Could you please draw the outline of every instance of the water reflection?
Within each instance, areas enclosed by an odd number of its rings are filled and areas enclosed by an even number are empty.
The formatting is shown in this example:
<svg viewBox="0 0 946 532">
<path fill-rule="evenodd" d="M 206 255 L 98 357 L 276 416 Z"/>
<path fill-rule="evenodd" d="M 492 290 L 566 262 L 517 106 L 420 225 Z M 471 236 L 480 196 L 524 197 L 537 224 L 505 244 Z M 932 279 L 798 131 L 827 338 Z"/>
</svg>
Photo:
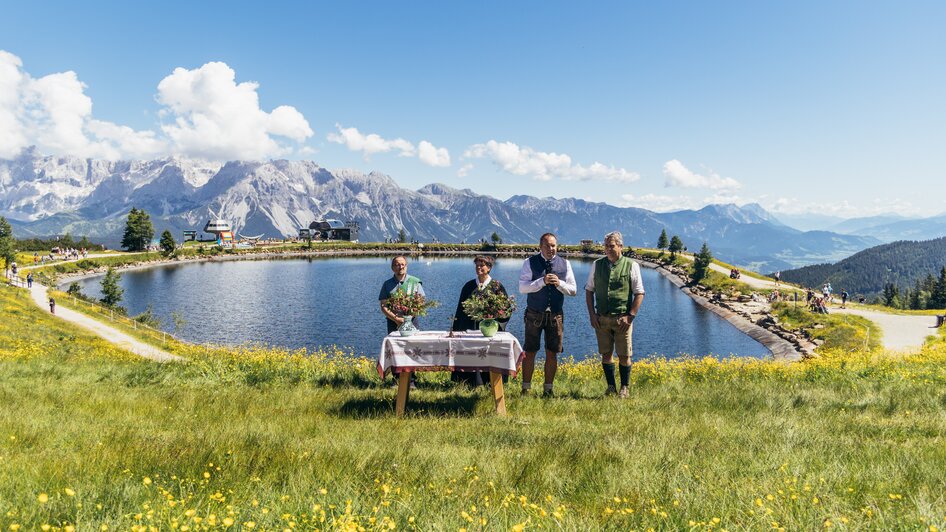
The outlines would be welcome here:
<svg viewBox="0 0 946 532">
<path fill-rule="evenodd" d="M 123 273 L 121 284 L 125 290 L 123 303 L 133 315 L 142 312 L 150 305 L 167 330 L 173 330 L 172 311 L 181 314 L 186 321 L 179 335 L 190 341 L 234 345 L 250 342 L 294 348 L 334 345 L 350 348 L 356 353 L 375 356 L 386 329 L 377 299 L 382 282 L 391 276 L 388 258 L 310 258 L 306 259 L 225 261 L 169 265 Z M 767 357 L 770 351 L 716 315 L 704 309 L 653 270 L 641 268 L 647 296 L 635 324 L 633 339 L 635 358 L 655 356 L 705 355 Z M 424 258 L 410 261 L 409 272 L 422 279 L 427 294 L 442 304 L 421 320 L 422 329 L 447 329 L 462 285 L 475 276 L 471 258 Z M 565 355 L 581 359 L 594 354 L 597 346 L 585 309 L 583 288 L 591 262 L 572 260 L 579 289 L 578 297 L 565 297 Z M 518 278 L 522 259 L 498 259 L 491 273 L 520 301 L 520 309 L 509 323 L 509 331 L 522 340 L 524 297 L 517 294 Z M 99 278 L 81 281 L 83 292 L 100 298 Z"/>
</svg>

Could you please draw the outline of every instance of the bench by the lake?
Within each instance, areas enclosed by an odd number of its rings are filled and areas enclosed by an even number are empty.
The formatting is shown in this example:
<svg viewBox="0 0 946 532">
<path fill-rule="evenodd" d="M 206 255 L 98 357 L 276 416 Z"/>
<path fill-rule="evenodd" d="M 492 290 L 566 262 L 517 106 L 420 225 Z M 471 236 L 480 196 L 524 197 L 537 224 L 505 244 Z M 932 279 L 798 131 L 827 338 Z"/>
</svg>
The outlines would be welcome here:
<svg viewBox="0 0 946 532">
<path fill-rule="evenodd" d="M 506 415 L 502 375 L 514 377 L 523 357 L 521 346 L 515 336 L 507 332 L 500 332 L 492 337 L 484 337 L 479 331 L 455 332 L 452 337 L 445 331 L 421 331 L 412 336 L 404 337 L 395 332 L 385 337 L 379 357 L 377 369 L 382 379 L 387 372 L 398 375 L 398 388 L 396 410 L 398 416 L 403 416 L 409 393 L 410 374 L 417 371 L 489 371 L 497 415 Z"/>
</svg>

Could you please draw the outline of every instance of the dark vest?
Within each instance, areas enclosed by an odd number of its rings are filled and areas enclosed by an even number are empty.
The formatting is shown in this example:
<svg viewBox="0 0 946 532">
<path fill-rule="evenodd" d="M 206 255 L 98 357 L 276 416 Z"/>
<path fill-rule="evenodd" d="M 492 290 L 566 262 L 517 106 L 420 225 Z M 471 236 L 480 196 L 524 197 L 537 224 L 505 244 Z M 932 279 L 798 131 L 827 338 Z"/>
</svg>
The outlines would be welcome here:
<svg viewBox="0 0 946 532">
<path fill-rule="evenodd" d="M 527 294 L 527 307 L 533 311 L 543 312 L 548 308 L 552 311 L 558 313 L 562 312 L 564 298 L 564 294 L 553 286 L 546 286 L 541 291 Z M 551 267 L 548 268 L 546 259 L 540 253 L 529 258 L 529 263 L 532 274 L 532 282 L 550 273 L 554 273 L 562 281 L 566 280 L 567 268 L 567 263 L 565 259 L 557 255 L 551 260 Z"/>
</svg>

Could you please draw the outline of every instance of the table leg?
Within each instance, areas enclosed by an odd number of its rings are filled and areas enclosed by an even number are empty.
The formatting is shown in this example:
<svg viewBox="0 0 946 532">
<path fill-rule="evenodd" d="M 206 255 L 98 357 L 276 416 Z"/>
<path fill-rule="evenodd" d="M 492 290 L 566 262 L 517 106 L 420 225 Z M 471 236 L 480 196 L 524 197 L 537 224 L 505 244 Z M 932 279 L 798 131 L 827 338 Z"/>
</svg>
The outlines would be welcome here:
<svg viewBox="0 0 946 532">
<path fill-rule="evenodd" d="M 490 380 L 495 402 L 495 410 L 497 415 L 501 416 L 505 416 L 506 412 L 504 392 L 504 388 L 501 374 L 497 372 L 491 371 L 490 374 Z"/>
<path fill-rule="evenodd" d="M 398 387 L 396 403 L 396 414 L 399 418 L 404 415 L 406 404 L 409 394 L 409 385 L 411 376 L 410 372 L 405 371 L 398 374 Z"/>
</svg>

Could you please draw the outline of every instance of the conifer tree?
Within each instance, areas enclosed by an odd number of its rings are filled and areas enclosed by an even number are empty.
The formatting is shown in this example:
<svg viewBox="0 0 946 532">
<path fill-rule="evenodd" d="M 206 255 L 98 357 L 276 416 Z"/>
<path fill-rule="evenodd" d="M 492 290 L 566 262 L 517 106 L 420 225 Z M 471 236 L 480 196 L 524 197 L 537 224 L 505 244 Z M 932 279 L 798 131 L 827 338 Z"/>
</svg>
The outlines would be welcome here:
<svg viewBox="0 0 946 532">
<path fill-rule="evenodd" d="M 15 250 L 16 242 L 13 236 L 12 227 L 5 217 L 0 216 L 0 259 L 3 259 L 5 265 L 4 270 L 9 269 L 12 263 L 16 261 Z"/>
<path fill-rule="evenodd" d="M 707 276 L 713 259 L 713 256 L 706 242 L 704 242 L 700 251 L 694 256 L 693 277 L 694 282 L 699 282 Z"/>
<path fill-rule="evenodd" d="M 176 242 L 172 234 L 169 230 L 165 230 L 162 234 L 160 240 L 160 246 L 164 254 L 169 256 L 169 255 L 173 254 L 176 248 Z"/>
<path fill-rule="evenodd" d="M 123 289 L 118 285 L 121 275 L 113 268 L 109 267 L 106 272 L 105 276 L 101 282 L 101 291 L 103 296 L 99 301 L 104 305 L 111 308 L 116 308 L 121 301 L 123 296 Z"/>
<path fill-rule="evenodd" d="M 665 229 L 663 229 L 658 239 L 657 244 L 657 248 L 661 250 L 668 248 L 669 244 L 668 237 Z"/>
<path fill-rule="evenodd" d="M 130 251 L 145 251 L 154 236 L 154 231 L 150 217 L 145 211 L 133 207 L 129 213 L 127 218 L 125 231 L 121 243 L 121 247 Z"/>
<path fill-rule="evenodd" d="M 684 246 L 682 240 L 675 234 L 671 239 L 668 248 L 671 254 L 671 261 L 675 256 L 675 254 L 683 250 Z"/>
</svg>

